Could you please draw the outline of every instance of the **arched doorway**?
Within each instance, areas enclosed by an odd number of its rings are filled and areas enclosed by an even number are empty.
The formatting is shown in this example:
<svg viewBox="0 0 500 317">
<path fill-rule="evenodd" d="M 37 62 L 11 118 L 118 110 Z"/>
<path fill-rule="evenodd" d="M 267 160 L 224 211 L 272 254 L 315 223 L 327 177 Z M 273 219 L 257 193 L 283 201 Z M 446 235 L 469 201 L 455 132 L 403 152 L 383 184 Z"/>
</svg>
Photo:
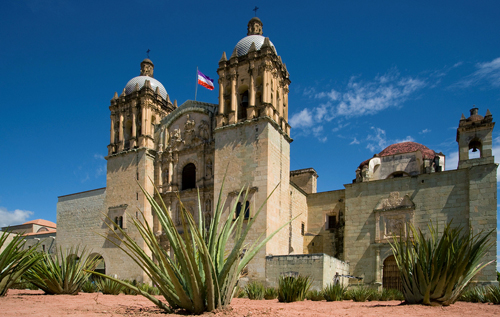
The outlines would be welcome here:
<svg viewBox="0 0 500 317">
<path fill-rule="evenodd" d="M 396 289 L 402 292 L 402 283 L 399 270 L 394 256 L 392 255 L 384 259 L 383 272 L 383 288 L 390 289 Z"/>
<path fill-rule="evenodd" d="M 95 259 L 99 260 L 99 262 L 97 266 L 94 270 L 94 271 L 99 273 L 106 274 L 106 267 L 104 259 L 101 255 L 97 253 L 94 253 L 89 256 L 90 259 Z"/>
<path fill-rule="evenodd" d="M 182 175 L 182 190 L 190 189 L 192 188 L 196 188 L 196 168 L 194 164 L 193 163 L 189 163 L 183 168 Z"/>
</svg>

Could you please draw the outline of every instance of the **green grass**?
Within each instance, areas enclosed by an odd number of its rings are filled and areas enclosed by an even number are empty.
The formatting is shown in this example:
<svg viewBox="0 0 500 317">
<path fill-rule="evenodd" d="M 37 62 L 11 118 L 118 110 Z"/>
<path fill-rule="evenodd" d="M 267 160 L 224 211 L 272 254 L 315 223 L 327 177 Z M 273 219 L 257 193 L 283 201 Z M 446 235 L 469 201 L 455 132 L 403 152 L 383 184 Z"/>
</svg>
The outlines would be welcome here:
<svg viewBox="0 0 500 317">
<path fill-rule="evenodd" d="M 307 300 L 316 301 L 321 301 L 325 299 L 322 291 L 315 290 L 311 290 L 307 292 L 306 297 Z"/>
<path fill-rule="evenodd" d="M 327 285 L 323 290 L 323 294 L 324 298 L 328 301 L 342 301 L 344 298 L 347 288 L 341 284 L 335 283 L 334 283 Z"/>
<path fill-rule="evenodd" d="M 347 291 L 345 295 L 345 299 L 350 299 L 356 302 L 364 302 L 369 300 L 373 300 L 373 296 L 379 296 L 374 293 L 379 293 L 375 290 L 366 286 L 356 286 L 351 289 Z"/>
<path fill-rule="evenodd" d="M 246 293 L 248 298 L 252 300 L 260 300 L 264 298 L 265 288 L 263 284 L 254 280 L 246 285 L 244 289 Z"/>
<path fill-rule="evenodd" d="M 265 289 L 264 298 L 264 299 L 269 300 L 276 299 L 278 296 L 278 289 L 276 288 L 270 287 Z"/>
</svg>

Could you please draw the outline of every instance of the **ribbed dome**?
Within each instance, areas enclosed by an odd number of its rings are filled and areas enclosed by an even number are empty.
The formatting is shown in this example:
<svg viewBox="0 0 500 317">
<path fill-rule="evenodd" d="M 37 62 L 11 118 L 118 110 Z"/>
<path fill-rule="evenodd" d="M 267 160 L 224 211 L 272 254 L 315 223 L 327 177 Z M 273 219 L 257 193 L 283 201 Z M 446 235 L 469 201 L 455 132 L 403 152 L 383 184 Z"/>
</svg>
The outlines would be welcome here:
<svg viewBox="0 0 500 317">
<path fill-rule="evenodd" d="M 237 55 L 239 57 L 247 54 L 249 50 L 252 43 L 252 42 L 255 43 L 256 50 L 260 50 L 264 42 L 265 38 L 264 36 L 260 35 L 249 35 L 240 40 L 236 45 Z M 276 49 L 271 41 L 270 42 L 271 46 L 275 48 L 276 51 Z"/>
<path fill-rule="evenodd" d="M 127 83 L 125 87 L 125 91 L 126 95 L 127 95 L 133 92 L 135 88 L 136 84 L 139 84 L 139 90 L 143 87 L 146 80 L 150 80 L 151 87 L 155 92 L 157 87 L 159 87 L 159 91 L 162 98 L 166 100 L 167 98 L 167 92 L 163 85 L 157 80 L 155 78 L 147 76 L 138 76 L 133 78 Z"/>
</svg>

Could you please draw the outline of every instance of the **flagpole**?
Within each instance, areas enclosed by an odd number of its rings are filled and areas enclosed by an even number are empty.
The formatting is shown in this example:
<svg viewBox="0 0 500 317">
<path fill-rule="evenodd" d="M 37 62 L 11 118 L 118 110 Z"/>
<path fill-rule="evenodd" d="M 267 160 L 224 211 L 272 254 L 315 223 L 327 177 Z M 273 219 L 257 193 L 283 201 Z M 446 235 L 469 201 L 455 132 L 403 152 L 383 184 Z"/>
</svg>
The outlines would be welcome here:
<svg viewBox="0 0 500 317">
<path fill-rule="evenodd" d="M 198 80 L 198 67 L 197 65 L 196 78 L 196 82 L 195 95 L 195 100 L 194 98 L 195 102 L 197 98 L 197 94 Z"/>
</svg>

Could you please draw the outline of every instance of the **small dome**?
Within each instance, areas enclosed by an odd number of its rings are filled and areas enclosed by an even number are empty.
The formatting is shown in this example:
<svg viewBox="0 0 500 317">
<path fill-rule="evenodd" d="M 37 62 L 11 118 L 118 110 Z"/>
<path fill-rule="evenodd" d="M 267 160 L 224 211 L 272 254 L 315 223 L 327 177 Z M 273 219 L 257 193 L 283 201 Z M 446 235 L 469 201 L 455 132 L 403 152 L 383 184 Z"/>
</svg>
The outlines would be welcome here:
<svg viewBox="0 0 500 317">
<path fill-rule="evenodd" d="M 375 156 L 381 157 L 394 155 L 408 153 L 415 152 L 419 150 L 421 151 L 424 158 L 428 159 L 432 159 L 436 156 L 436 152 L 423 145 L 415 142 L 402 142 L 400 143 L 393 144 L 387 147 Z M 368 164 L 371 159 L 366 160 L 360 164 L 360 168 Z"/>
<path fill-rule="evenodd" d="M 467 120 L 467 121 L 474 122 L 482 121 L 484 118 L 484 117 L 478 114 L 478 108 L 475 107 L 470 110 L 470 116 Z"/>
<path fill-rule="evenodd" d="M 260 35 L 249 35 L 240 40 L 236 45 L 237 55 L 239 57 L 247 54 L 249 50 L 252 43 L 255 43 L 256 50 L 260 50 L 264 42 L 265 38 L 264 36 Z M 271 41 L 269 41 L 272 47 L 276 50 L 276 49 Z"/>
<path fill-rule="evenodd" d="M 125 91 L 126 95 L 127 95 L 133 92 L 135 88 L 136 84 L 139 84 L 139 90 L 143 87 L 146 80 L 150 80 L 151 87 L 155 92 L 157 87 L 159 87 L 159 91 L 162 98 L 166 100 L 167 98 L 167 92 L 163 85 L 157 80 L 154 78 L 147 76 L 138 76 L 133 78 L 127 83 L 125 87 Z"/>
</svg>

